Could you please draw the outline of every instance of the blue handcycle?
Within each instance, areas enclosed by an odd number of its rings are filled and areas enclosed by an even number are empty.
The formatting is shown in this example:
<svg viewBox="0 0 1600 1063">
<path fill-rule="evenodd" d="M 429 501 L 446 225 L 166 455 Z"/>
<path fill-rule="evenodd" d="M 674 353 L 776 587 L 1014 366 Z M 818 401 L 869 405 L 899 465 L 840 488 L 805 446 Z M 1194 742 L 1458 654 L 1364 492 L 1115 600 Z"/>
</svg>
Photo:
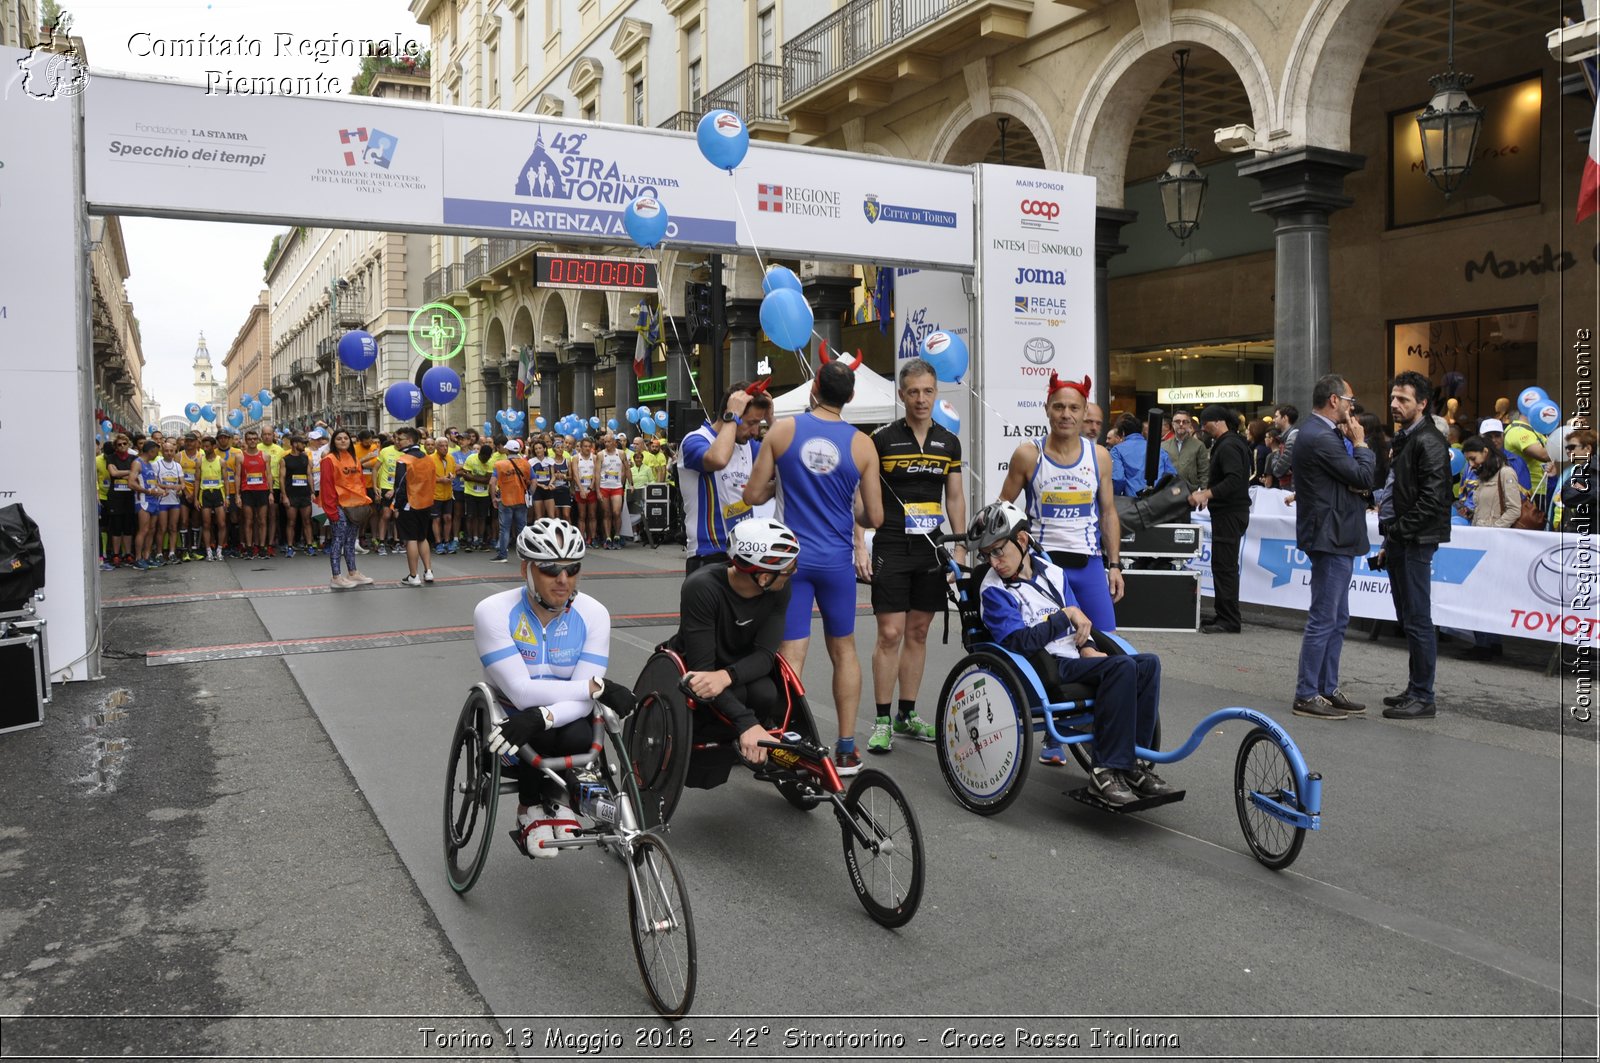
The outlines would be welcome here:
<svg viewBox="0 0 1600 1063">
<path fill-rule="evenodd" d="M 993 638 L 982 620 L 978 603 L 979 587 L 988 567 L 964 568 L 948 560 L 955 577 L 964 656 L 945 680 L 937 707 L 938 756 L 944 781 L 957 801 L 975 814 L 994 815 L 1008 807 L 1018 796 L 1031 764 L 1033 733 L 1043 732 L 1052 742 L 1066 746 L 1087 774 L 1093 766 L 1093 686 L 1043 679 L 1035 661 L 1006 649 Z M 1295 862 L 1307 831 L 1320 829 L 1321 774 L 1310 772 L 1295 742 L 1278 723 L 1256 710 L 1230 706 L 1207 715 L 1181 746 L 1168 752 L 1136 746 L 1136 756 L 1158 765 L 1182 761 L 1197 749 L 1208 732 L 1225 720 L 1241 720 L 1254 725 L 1239 747 L 1234 770 L 1234 794 L 1239 823 L 1252 855 L 1267 868 L 1280 871 Z M 1102 810 L 1120 813 L 1137 812 L 1184 799 L 1184 790 L 1114 806 L 1100 800 L 1092 787 L 1086 786 L 1068 795 Z M 1092 638 L 1097 648 L 1110 655 L 1136 652 L 1118 635 L 1095 630 Z M 1152 745 L 1161 745 L 1159 720 Z"/>
</svg>

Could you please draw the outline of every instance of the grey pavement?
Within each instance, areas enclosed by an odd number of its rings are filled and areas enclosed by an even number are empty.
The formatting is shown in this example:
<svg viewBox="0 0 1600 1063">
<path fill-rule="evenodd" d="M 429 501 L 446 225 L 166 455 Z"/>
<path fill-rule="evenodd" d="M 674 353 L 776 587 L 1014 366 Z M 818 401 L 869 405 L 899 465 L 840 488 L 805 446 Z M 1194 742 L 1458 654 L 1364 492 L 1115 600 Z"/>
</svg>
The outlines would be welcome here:
<svg viewBox="0 0 1600 1063">
<path fill-rule="evenodd" d="M 1441 662 L 1437 721 L 1383 721 L 1377 702 L 1404 675 L 1404 644 L 1352 630 L 1344 654 L 1346 690 L 1372 705 L 1368 717 L 1326 724 L 1288 714 L 1299 628 L 1292 614 L 1254 610 L 1242 636 L 1134 635 L 1164 661 L 1164 743 L 1174 746 L 1213 708 L 1250 705 L 1284 723 L 1325 782 L 1323 823 L 1288 872 L 1268 872 L 1247 855 L 1230 788 L 1243 725 L 1229 722 L 1166 776 L 1189 791 L 1183 803 L 1114 818 L 1065 798 L 1082 774 L 1033 764 L 1020 799 L 998 817 L 967 814 L 947 793 L 932 746 L 904 742 L 874 763 L 901 783 L 923 826 L 928 876 L 921 912 L 903 929 L 887 932 L 866 918 L 847 883 L 837 826 L 827 809 L 799 813 L 747 775 L 685 796 L 668 838 L 689 886 L 700 943 L 695 1012 L 663 1049 L 628 946 L 625 878 L 609 857 L 586 850 L 534 865 L 499 837 L 477 888 L 458 898 L 442 875 L 440 828 L 444 755 L 458 709 L 479 668 L 469 640 L 152 667 L 147 651 L 465 626 L 477 599 L 517 580 L 515 569 L 465 554 L 435 564 L 440 578 L 503 575 L 504 582 L 400 588 L 401 558 L 363 558 L 379 586 L 337 593 L 262 593 L 326 583 L 322 558 L 228 563 L 107 576 L 107 600 L 206 590 L 255 592 L 217 601 L 108 608 L 106 680 L 60 689 L 43 728 L 0 737 L 0 1053 L 162 1055 L 566 1058 L 548 1031 L 626 1033 L 625 1053 L 790 1058 L 871 1054 L 993 1059 L 1085 1055 L 1395 1058 L 1426 1054 L 1552 1058 L 1594 1056 L 1596 992 L 1596 734 L 1565 715 L 1573 681 L 1543 675 L 1547 646 L 1513 641 L 1505 663 Z M 585 587 L 620 615 L 675 611 L 679 559 L 662 550 L 593 554 Z M 613 674 L 629 683 L 669 625 L 614 631 Z M 824 737 L 835 735 L 828 662 L 817 637 L 803 677 Z M 930 719 L 941 682 L 963 654 L 936 621 L 920 705 Z M 46 1015 L 174 1016 L 157 1020 L 41 1019 Z M 871 618 L 859 619 L 857 644 L 864 661 L 872 648 Z M 726 1040 L 735 1025 L 756 1030 L 754 1047 Z"/>
</svg>

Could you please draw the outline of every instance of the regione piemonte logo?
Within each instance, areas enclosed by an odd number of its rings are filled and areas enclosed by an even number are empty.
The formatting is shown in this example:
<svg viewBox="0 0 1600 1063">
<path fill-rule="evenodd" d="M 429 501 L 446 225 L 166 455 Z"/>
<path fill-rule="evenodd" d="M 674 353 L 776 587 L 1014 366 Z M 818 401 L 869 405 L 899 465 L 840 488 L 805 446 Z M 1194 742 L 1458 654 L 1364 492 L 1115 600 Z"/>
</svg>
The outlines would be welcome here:
<svg viewBox="0 0 1600 1063">
<path fill-rule="evenodd" d="M 758 199 L 758 212 L 782 213 L 784 208 L 783 191 L 783 185 L 759 183 L 757 187 Z"/>
<path fill-rule="evenodd" d="M 346 167 L 373 166 L 387 170 L 392 163 L 399 139 L 376 128 L 357 127 L 352 129 L 340 129 L 338 133 L 340 142 L 344 147 L 343 160 Z"/>
</svg>

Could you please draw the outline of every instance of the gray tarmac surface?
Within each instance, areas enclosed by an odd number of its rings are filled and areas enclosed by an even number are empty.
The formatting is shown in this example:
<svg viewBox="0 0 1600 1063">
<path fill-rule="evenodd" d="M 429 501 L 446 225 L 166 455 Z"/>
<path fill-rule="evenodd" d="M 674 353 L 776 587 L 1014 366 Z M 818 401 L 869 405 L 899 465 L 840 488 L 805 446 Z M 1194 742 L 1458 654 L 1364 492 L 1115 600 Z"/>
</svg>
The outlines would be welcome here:
<svg viewBox="0 0 1600 1063">
<path fill-rule="evenodd" d="M 949 797 L 932 746 L 905 742 L 872 763 L 901 784 L 921 822 L 928 865 L 923 907 L 907 927 L 888 932 L 867 919 L 849 887 L 833 815 L 798 812 L 744 773 L 716 791 L 687 791 L 668 838 L 689 886 L 699 940 L 699 987 L 692 1018 L 674 1030 L 650 1018 L 628 940 L 624 873 L 594 849 L 532 864 L 508 840 L 509 799 L 483 879 L 459 898 L 443 878 L 440 821 L 445 751 L 466 689 L 480 676 L 470 640 L 154 666 L 146 652 L 467 626 L 476 600 L 518 578 L 480 553 L 439 560 L 439 577 L 504 577 L 403 589 L 401 558 L 362 558 L 378 586 L 339 593 L 266 593 L 326 583 L 323 558 L 211 564 L 106 576 L 106 680 L 59 689 L 45 727 L 0 738 L 0 1057 L 578 1057 L 578 1041 L 549 1043 L 550 1032 L 622 1035 L 601 1056 L 1028 1058 L 1397 1058 L 1430 1055 L 1593 1059 L 1596 1045 L 1596 750 L 1594 728 L 1567 719 L 1572 682 L 1542 675 L 1549 647 L 1513 642 L 1507 663 L 1441 662 L 1437 721 L 1383 721 L 1377 702 L 1404 672 L 1404 643 L 1352 631 L 1344 655 L 1345 689 L 1372 705 L 1368 717 L 1328 724 L 1288 714 L 1299 621 L 1258 610 L 1241 636 L 1142 634 L 1133 641 L 1163 657 L 1163 730 L 1171 746 L 1217 706 L 1250 705 L 1283 722 L 1325 782 L 1323 825 L 1288 872 L 1268 872 L 1247 855 L 1229 791 L 1242 724 L 1226 724 L 1166 777 L 1189 790 L 1186 801 L 1136 816 L 1110 817 L 1062 796 L 1084 782 L 1077 769 L 1032 765 L 1022 796 L 1001 816 L 974 817 Z M 585 589 L 640 624 L 613 632 L 613 673 L 628 683 L 670 626 L 648 626 L 676 609 L 676 554 L 635 549 L 593 555 Z M 818 637 L 803 676 L 824 737 L 835 735 L 828 665 Z M 956 637 L 931 647 L 920 705 L 925 716 L 961 652 Z M 243 588 L 249 595 L 170 605 L 115 599 Z M 872 621 L 861 617 L 856 641 L 864 662 L 872 649 Z"/>
</svg>

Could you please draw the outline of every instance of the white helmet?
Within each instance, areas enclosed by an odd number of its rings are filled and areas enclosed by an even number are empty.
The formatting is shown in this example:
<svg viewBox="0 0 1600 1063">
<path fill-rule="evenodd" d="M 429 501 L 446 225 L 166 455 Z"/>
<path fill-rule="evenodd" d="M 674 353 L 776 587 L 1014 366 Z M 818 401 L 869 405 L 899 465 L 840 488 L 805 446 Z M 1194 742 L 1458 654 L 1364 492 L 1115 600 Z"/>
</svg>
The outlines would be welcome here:
<svg viewBox="0 0 1600 1063">
<path fill-rule="evenodd" d="M 1010 502 L 998 501 L 986 506 L 976 514 L 969 526 L 966 537 L 974 550 L 982 552 L 997 544 L 1014 538 L 1018 532 L 1030 529 L 1030 520 L 1026 513 Z"/>
<path fill-rule="evenodd" d="M 738 523 L 731 532 L 728 554 L 733 563 L 741 570 L 750 573 L 762 571 L 779 572 L 788 570 L 800 554 L 800 544 L 794 533 L 784 524 L 769 518 L 751 518 Z"/>
<path fill-rule="evenodd" d="M 555 518 L 542 517 L 527 525 L 518 536 L 516 546 L 519 557 L 527 561 L 540 562 L 573 561 L 582 559 L 586 552 L 585 541 L 579 529 L 569 522 Z"/>
</svg>

